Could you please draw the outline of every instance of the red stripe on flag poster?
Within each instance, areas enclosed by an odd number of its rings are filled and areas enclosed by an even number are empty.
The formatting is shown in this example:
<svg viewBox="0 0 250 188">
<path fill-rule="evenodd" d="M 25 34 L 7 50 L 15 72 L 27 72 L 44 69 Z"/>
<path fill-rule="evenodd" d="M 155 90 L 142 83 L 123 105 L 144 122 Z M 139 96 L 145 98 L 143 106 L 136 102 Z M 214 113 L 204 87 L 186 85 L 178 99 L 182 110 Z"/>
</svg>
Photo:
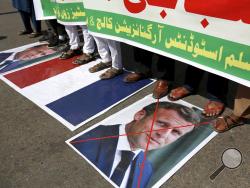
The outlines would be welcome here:
<svg viewBox="0 0 250 188">
<path fill-rule="evenodd" d="M 5 77 L 10 81 L 20 88 L 23 88 L 44 80 L 54 76 L 72 69 L 76 67 L 78 67 L 78 65 L 72 64 L 72 60 L 73 61 L 78 57 L 75 57 L 70 59 L 64 60 L 62 60 L 58 58 L 47 61 L 18 71 L 12 72 L 14 73 L 7 74 L 3 77 Z"/>
</svg>

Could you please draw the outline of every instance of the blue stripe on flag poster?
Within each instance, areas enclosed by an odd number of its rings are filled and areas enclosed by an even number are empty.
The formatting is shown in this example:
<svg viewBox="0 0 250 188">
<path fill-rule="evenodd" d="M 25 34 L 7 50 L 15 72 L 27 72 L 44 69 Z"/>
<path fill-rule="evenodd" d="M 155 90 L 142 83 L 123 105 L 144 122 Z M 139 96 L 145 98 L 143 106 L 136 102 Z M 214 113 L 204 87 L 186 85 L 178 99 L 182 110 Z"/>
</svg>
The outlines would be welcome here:
<svg viewBox="0 0 250 188">
<path fill-rule="evenodd" d="M 69 122 L 75 126 L 93 116 L 109 107 L 142 88 L 153 81 L 148 79 L 143 80 L 133 83 L 125 83 L 122 81 L 124 74 L 111 79 L 107 80 L 100 80 L 71 94 L 66 96 L 51 103 L 46 105 L 50 109 Z"/>
</svg>

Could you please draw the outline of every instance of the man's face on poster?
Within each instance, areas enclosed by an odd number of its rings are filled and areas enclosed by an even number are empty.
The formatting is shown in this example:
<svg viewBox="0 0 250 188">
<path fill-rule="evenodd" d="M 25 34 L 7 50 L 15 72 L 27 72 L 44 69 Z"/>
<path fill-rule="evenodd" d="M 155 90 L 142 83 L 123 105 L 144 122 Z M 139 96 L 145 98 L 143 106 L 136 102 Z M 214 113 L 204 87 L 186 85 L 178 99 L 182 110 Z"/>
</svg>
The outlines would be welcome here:
<svg viewBox="0 0 250 188">
<path fill-rule="evenodd" d="M 150 132 L 152 124 L 153 118 L 153 114 L 149 115 L 146 115 L 146 111 L 142 110 L 136 113 L 134 117 L 135 122 L 133 126 L 131 126 L 129 132 L 133 134 L 133 133 L 137 133 L 142 132 L 144 133 L 133 135 L 128 137 L 131 147 L 135 149 L 139 148 L 145 150 L 148 142 L 150 139 L 148 150 L 158 149 L 172 143 L 179 138 L 194 129 L 194 125 L 192 123 L 188 122 L 175 111 L 175 110 L 159 108 L 157 114 L 157 116 L 154 123 L 153 130 L 150 138 Z M 179 127 L 181 126 L 188 126 L 186 127 Z"/>
<path fill-rule="evenodd" d="M 44 56 L 49 55 L 53 53 L 55 53 L 55 51 L 53 50 L 48 48 L 46 43 L 42 45 L 33 47 L 26 49 L 23 51 L 19 52 L 15 55 L 15 59 L 18 60 L 22 60 L 22 61 L 34 59 Z"/>
</svg>

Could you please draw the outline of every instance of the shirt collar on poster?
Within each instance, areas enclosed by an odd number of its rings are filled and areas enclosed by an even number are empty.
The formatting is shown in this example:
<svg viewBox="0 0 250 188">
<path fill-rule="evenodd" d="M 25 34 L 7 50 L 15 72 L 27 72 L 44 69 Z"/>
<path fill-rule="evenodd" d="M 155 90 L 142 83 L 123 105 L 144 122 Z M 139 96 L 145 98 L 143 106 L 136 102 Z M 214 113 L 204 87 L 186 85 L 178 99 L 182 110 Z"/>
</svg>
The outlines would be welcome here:
<svg viewBox="0 0 250 188">
<path fill-rule="evenodd" d="M 123 136 L 119 136 L 117 146 L 114 160 L 112 168 L 110 175 L 110 177 L 111 177 L 116 167 L 119 163 L 121 159 L 121 151 L 131 151 L 130 145 L 126 135 L 126 131 L 125 130 L 126 124 L 123 124 L 119 126 L 119 135 L 125 135 Z M 131 168 L 131 164 L 126 171 L 125 175 L 121 184 L 120 187 L 126 187 L 126 186 L 128 179 Z M 138 150 L 132 151 L 135 155 L 134 154 L 133 161 L 139 153 L 144 150 L 139 149 Z"/>
</svg>

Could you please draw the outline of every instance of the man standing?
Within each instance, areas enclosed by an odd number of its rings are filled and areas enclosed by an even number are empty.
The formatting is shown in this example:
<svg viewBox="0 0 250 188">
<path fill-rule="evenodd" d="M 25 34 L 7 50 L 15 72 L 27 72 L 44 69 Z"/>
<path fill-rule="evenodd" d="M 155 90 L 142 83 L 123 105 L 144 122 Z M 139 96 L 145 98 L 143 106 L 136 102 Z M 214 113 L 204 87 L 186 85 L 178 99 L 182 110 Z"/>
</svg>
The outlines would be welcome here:
<svg viewBox="0 0 250 188">
<path fill-rule="evenodd" d="M 154 122 L 153 130 L 150 134 L 156 103 L 153 103 L 145 107 L 141 110 L 135 113 L 133 119 L 130 123 L 119 125 L 105 126 L 101 125 L 72 141 L 71 144 L 90 161 L 115 183 L 120 187 L 133 188 L 137 187 L 138 181 L 140 175 L 141 165 L 144 161 L 144 170 L 140 183 L 140 187 L 146 187 L 153 173 L 151 162 L 144 160 L 144 152 L 147 147 L 147 143 L 149 143 L 148 150 L 158 149 L 168 145 L 187 133 L 190 132 L 199 121 L 199 116 L 190 108 L 179 104 L 166 102 L 160 102 L 158 107 L 157 116 Z"/>
<path fill-rule="evenodd" d="M 33 2 L 32 0 L 12 0 L 12 4 L 14 8 L 16 8 L 19 12 L 21 16 L 22 21 L 25 28 L 24 30 L 20 31 L 19 35 L 25 35 L 29 34 L 30 39 L 31 38 L 34 38 L 39 36 L 42 34 L 41 31 L 41 21 L 37 20 L 36 20 L 34 7 Z M 31 21 L 34 27 L 35 31 L 34 33 L 30 22 Z"/>
</svg>

